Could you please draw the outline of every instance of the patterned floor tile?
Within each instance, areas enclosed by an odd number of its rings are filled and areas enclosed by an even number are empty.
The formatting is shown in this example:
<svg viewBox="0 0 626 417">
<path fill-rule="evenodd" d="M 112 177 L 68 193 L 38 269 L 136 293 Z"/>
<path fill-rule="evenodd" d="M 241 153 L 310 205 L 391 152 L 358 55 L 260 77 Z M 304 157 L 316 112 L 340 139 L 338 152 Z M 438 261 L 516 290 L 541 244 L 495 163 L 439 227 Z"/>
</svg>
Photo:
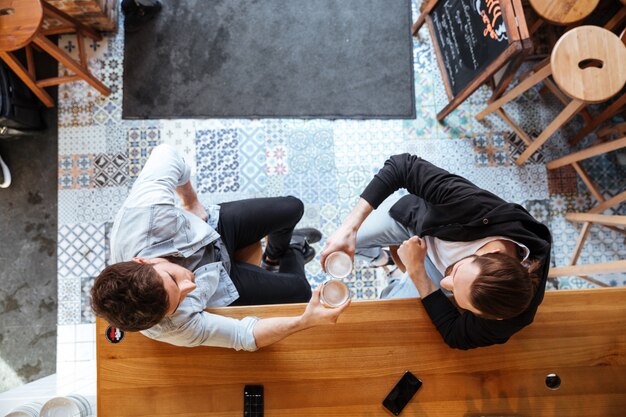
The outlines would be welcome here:
<svg viewBox="0 0 626 417">
<path fill-rule="evenodd" d="M 219 130 L 196 130 L 196 139 L 197 183 L 199 192 L 203 193 L 226 192 L 236 192 L 240 190 L 240 186 L 239 169 L 240 165 L 238 152 L 239 146 L 239 131 L 236 129 L 223 129 Z"/>
<path fill-rule="evenodd" d="M 138 176 L 153 148 L 161 143 L 161 132 L 160 127 L 147 125 L 145 126 L 129 128 L 127 132 L 128 146 L 128 160 L 129 176 L 133 181 Z"/>
<path fill-rule="evenodd" d="M 58 151 L 59 155 L 79 154 L 97 153 L 106 152 L 107 136 L 106 128 L 98 126 L 94 126 L 88 129 L 77 127 L 67 127 L 59 130 L 58 135 Z"/>
<path fill-rule="evenodd" d="M 74 154 L 72 155 L 59 155 L 58 166 L 58 178 L 59 190 L 72 189 L 77 189 L 90 188 L 92 179 L 94 174 L 93 159 L 93 154 Z"/>
<path fill-rule="evenodd" d="M 509 151 L 509 157 L 512 161 L 516 161 L 519 157 L 527 148 L 526 143 L 514 133 L 510 132 L 506 137 L 506 139 L 509 145 L 508 147 Z M 538 149 L 527 159 L 526 163 L 542 164 L 546 162 L 546 158 L 542 149 Z M 536 132 L 530 132 L 531 138 L 533 138 L 537 136 Z"/>
<path fill-rule="evenodd" d="M 80 104 L 58 105 L 58 122 L 59 128 L 78 127 L 86 128 L 94 125 L 94 102 L 84 104 Z"/>
<path fill-rule="evenodd" d="M 267 150 L 265 146 L 266 142 L 265 131 L 262 126 L 239 129 L 238 135 L 240 139 L 239 147 L 241 192 L 261 192 L 265 190 L 268 165 L 266 162 Z M 286 156 L 277 149 L 273 149 L 272 156 L 281 161 Z M 275 164 L 273 172 L 279 174 L 280 171 Z"/>
<path fill-rule="evenodd" d="M 485 135 L 476 136 L 473 138 L 475 157 L 475 164 L 480 167 L 491 166 L 507 166 L 511 164 L 509 153 L 508 143 L 502 135 L 487 134 Z"/>
<path fill-rule="evenodd" d="M 124 153 L 119 153 L 117 154 L 98 154 L 94 156 L 93 164 L 94 166 L 93 182 L 94 188 L 101 188 L 113 186 L 124 186 L 128 181 L 129 172 L 128 165 L 128 156 Z"/>
<path fill-rule="evenodd" d="M 192 176 L 196 176 L 196 145 L 195 141 L 196 133 L 196 123 L 192 120 L 166 120 L 162 122 L 161 129 L 162 134 L 161 135 L 163 143 L 169 144 L 176 148 L 178 152 L 182 155 L 186 162 L 190 167 Z"/>
<path fill-rule="evenodd" d="M 557 169 L 547 170 L 548 183 L 550 194 L 569 194 L 578 193 L 578 177 L 574 168 L 570 165 Z"/>
<path fill-rule="evenodd" d="M 613 152 L 611 153 L 602 155 L 582 161 L 581 165 L 587 173 L 594 181 L 600 189 L 613 191 L 614 193 L 624 190 L 626 182 L 626 166 L 622 165 L 617 158 L 619 153 Z"/>
<path fill-rule="evenodd" d="M 105 252 L 104 247 L 104 225 L 100 224 L 84 223 L 70 225 L 60 225 L 58 231 L 58 247 L 57 251 L 58 259 L 58 273 L 60 277 L 73 277 L 96 276 L 104 267 Z"/>
<path fill-rule="evenodd" d="M 108 98 L 99 97 L 94 100 L 93 115 L 94 124 L 102 126 L 115 125 L 122 118 L 122 103 Z"/>
<path fill-rule="evenodd" d="M 80 301 L 70 302 L 58 302 L 57 321 L 57 325 L 69 325 L 80 324 L 81 320 L 81 305 Z"/>
<path fill-rule="evenodd" d="M 473 135 L 474 115 L 471 111 L 472 107 L 468 104 L 462 104 L 446 116 L 444 120 L 436 125 L 437 129 L 437 138 L 446 140 L 451 139 L 456 139 L 471 138 Z M 438 113 L 442 108 L 437 108 L 436 109 Z"/>
<path fill-rule="evenodd" d="M 81 280 L 79 277 L 71 276 L 65 277 L 59 277 L 58 282 L 58 299 L 59 303 L 64 302 L 68 302 L 68 303 L 80 301 L 81 285 Z"/>
<path fill-rule="evenodd" d="M 550 215 L 550 204 L 549 200 L 529 200 L 531 201 L 526 201 L 522 204 L 535 219 L 545 224 L 548 224 L 551 218 Z"/>
<path fill-rule="evenodd" d="M 64 190 L 60 190 L 58 194 L 58 221 L 60 225 L 64 225 L 89 222 L 102 223 L 112 221 L 122 205 L 128 194 L 128 187 L 124 186 L 122 187 L 111 187 L 96 189 Z"/>
<path fill-rule="evenodd" d="M 322 129 L 318 130 L 292 130 L 288 132 L 287 139 L 289 172 L 284 177 L 284 193 L 299 197 L 305 204 L 314 203 L 323 204 L 335 201 L 337 193 L 336 188 L 337 183 L 335 162 L 332 155 L 333 143 L 333 134 L 331 129 Z"/>
<path fill-rule="evenodd" d="M 436 119 L 436 111 L 434 106 L 429 107 L 423 106 L 425 107 L 418 107 L 416 113 L 416 118 L 404 120 L 403 123 L 404 137 L 408 140 L 418 140 L 435 139 L 437 138 L 438 122 Z"/>
<path fill-rule="evenodd" d="M 407 144 L 404 121 L 396 120 L 375 121 L 341 120 L 335 122 L 332 133 L 333 137 L 332 147 L 328 146 L 327 151 L 331 156 L 334 152 L 334 160 L 337 167 L 360 165 L 381 167 L 386 159 L 391 155 L 404 152 Z"/>
<path fill-rule="evenodd" d="M 121 121 L 119 123 L 107 125 L 103 127 L 105 131 L 106 138 L 105 145 L 105 149 L 97 152 L 116 154 L 121 152 L 126 153 L 128 152 L 128 143 L 127 132 L 126 128 Z"/>
</svg>

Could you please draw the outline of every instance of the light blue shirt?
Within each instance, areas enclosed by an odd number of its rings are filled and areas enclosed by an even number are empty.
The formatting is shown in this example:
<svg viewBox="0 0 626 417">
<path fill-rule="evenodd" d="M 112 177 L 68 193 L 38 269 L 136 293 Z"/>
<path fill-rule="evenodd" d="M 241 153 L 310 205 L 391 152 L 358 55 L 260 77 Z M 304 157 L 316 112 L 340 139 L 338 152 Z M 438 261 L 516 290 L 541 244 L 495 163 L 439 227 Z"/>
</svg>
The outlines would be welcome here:
<svg viewBox="0 0 626 417">
<path fill-rule="evenodd" d="M 209 218 L 206 223 L 197 216 L 176 206 L 176 188 L 189 182 L 190 168 L 174 148 L 168 145 L 160 145 L 155 147 L 114 221 L 111 237 L 112 262 L 128 261 L 135 257 L 150 258 L 169 256 L 200 259 L 205 247 L 218 243 L 219 235 L 215 230 L 219 217 L 219 206 L 206 207 Z M 196 288 L 181 303 L 174 314 L 165 317 L 161 322 L 142 333 L 153 339 L 180 346 L 215 346 L 252 351 L 257 349 L 252 329 L 259 318 L 249 316 L 239 320 L 208 313 L 202 310 L 211 307 L 227 306 L 238 299 L 239 295 L 222 261 L 205 264 L 194 269 Z"/>
<path fill-rule="evenodd" d="M 406 271 L 402 276 L 390 280 L 387 286 L 381 291 L 380 298 L 383 299 L 408 298 L 420 298 L 420 295 L 412 280 Z M 427 275 L 436 286 L 440 288 L 448 296 L 452 296 L 452 292 L 440 287 L 440 283 L 444 276 L 435 266 L 429 257 L 425 255 L 424 263 L 425 271 Z"/>
</svg>

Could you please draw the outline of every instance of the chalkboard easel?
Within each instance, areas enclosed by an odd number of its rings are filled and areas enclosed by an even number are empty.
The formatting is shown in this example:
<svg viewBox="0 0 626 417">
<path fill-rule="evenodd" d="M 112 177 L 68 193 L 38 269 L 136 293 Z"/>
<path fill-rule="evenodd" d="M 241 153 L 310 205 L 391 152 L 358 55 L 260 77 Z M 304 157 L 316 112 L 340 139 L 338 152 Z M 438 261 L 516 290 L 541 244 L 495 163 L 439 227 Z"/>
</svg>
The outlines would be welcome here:
<svg viewBox="0 0 626 417">
<path fill-rule="evenodd" d="M 425 21 L 428 25 L 448 97 L 450 101 L 436 116 L 440 122 L 484 83 L 488 81 L 501 69 L 501 77 L 495 86 L 491 101 L 499 97 L 506 89 L 520 65 L 532 47 L 522 7 L 521 0 L 430 0 L 412 27 L 412 32 L 414 36 Z"/>
</svg>

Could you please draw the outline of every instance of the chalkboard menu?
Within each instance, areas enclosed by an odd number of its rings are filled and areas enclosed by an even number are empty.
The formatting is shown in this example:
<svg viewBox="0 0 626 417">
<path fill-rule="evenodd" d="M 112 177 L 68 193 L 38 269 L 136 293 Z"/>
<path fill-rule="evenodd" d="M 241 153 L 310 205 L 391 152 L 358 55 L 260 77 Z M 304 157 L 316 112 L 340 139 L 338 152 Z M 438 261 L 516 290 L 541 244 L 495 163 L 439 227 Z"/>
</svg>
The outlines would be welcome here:
<svg viewBox="0 0 626 417">
<path fill-rule="evenodd" d="M 441 56 L 448 78 L 453 95 L 457 95 L 466 86 L 492 62 L 496 60 L 509 46 L 507 34 L 501 7 L 498 1 L 472 0 L 442 0 L 436 6 L 431 13 L 433 28 L 438 40 Z"/>
<path fill-rule="evenodd" d="M 423 23 L 427 22 L 434 44 L 438 62 L 442 73 L 444 82 L 450 101 L 446 107 L 437 114 L 437 119 L 441 121 L 480 86 L 487 81 L 501 68 L 507 67 L 500 81 L 495 87 L 492 99 L 502 94 L 512 79 L 524 56 L 532 47 L 525 21 L 521 0 L 430 0 L 412 27 L 412 34 L 416 34 Z"/>
</svg>

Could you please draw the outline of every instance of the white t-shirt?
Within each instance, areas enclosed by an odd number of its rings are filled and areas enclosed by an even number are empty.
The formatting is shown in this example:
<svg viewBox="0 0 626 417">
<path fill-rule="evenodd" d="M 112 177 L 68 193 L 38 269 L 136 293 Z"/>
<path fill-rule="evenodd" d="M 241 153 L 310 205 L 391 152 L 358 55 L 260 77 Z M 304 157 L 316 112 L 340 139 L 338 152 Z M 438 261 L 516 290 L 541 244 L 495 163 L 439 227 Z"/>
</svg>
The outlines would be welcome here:
<svg viewBox="0 0 626 417">
<path fill-rule="evenodd" d="M 530 251 L 526 246 L 508 238 L 499 236 L 485 238 L 468 242 L 447 241 L 431 236 L 425 236 L 424 238 L 427 244 L 427 254 L 435 266 L 444 276 L 446 268 L 461 259 L 467 256 L 472 255 L 480 248 L 491 241 L 498 240 L 505 240 L 513 242 L 521 248 L 523 255 L 522 263 L 528 258 Z"/>
</svg>

